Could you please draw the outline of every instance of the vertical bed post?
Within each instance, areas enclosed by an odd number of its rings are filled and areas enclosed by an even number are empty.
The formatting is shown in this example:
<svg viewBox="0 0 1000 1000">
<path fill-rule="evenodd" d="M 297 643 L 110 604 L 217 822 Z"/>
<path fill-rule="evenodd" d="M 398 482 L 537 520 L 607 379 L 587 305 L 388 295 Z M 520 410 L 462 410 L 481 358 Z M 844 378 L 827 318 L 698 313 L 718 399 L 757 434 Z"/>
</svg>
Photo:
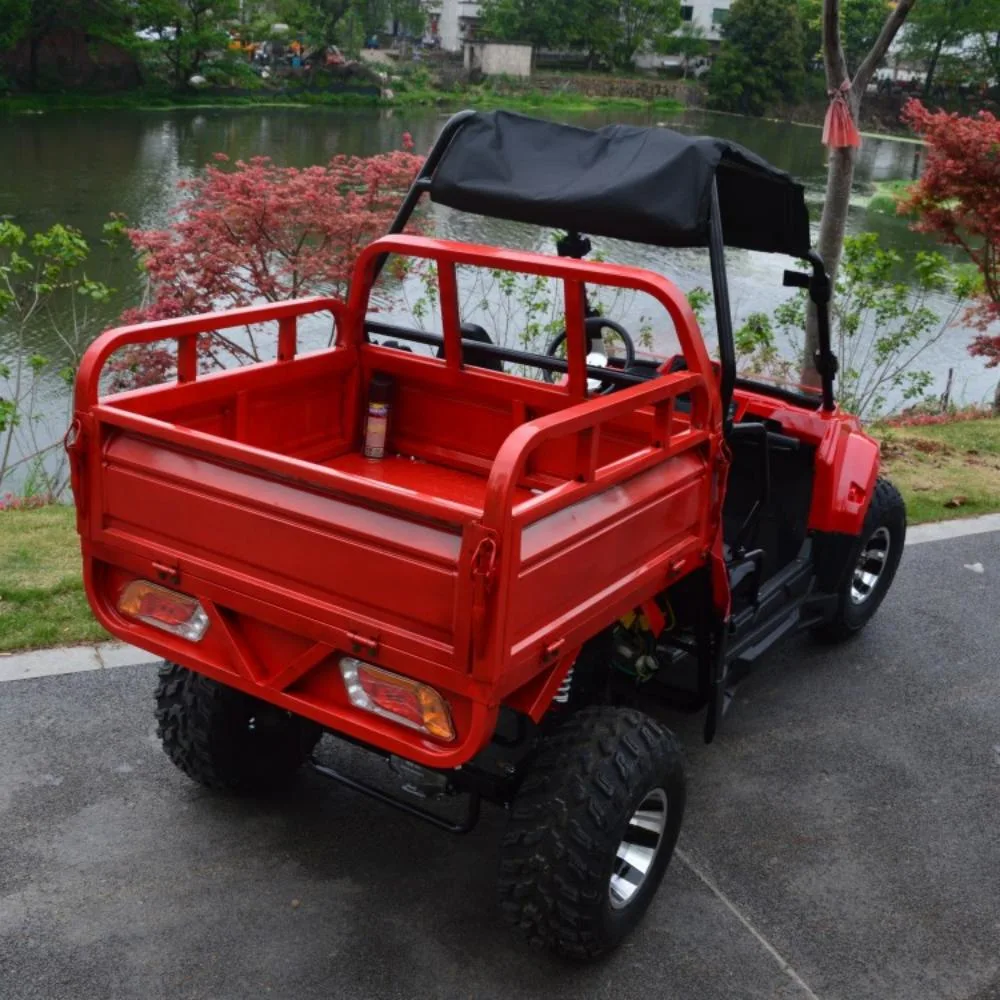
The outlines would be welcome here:
<svg viewBox="0 0 1000 1000">
<path fill-rule="evenodd" d="M 721 370 L 720 392 L 723 409 L 723 424 L 727 436 L 731 425 L 730 406 L 736 381 L 736 366 L 735 349 L 725 261 L 725 251 L 717 184 L 713 177 L 711 192 L 709 234 L 710 266 L 715 306 Z"/>
</svg>

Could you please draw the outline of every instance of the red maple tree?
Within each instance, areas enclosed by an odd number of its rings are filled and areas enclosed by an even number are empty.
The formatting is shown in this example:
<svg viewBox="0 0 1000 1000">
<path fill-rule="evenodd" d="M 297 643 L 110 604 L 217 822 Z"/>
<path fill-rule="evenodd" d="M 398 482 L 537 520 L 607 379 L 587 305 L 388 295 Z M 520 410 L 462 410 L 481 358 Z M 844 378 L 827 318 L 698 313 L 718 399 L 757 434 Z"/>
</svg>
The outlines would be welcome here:
<svg viewBox="0 0 1000 1000">
<path fill-rule="evenodd" d="M 186 196 L 175 211 L 176 220 L 166 229 L 128 231 L 130 241 L 139 255 L 149 283 L 146 304 L 123 314 L 123 322 L 136 323 L 300 297 L 311 294 L 344 295 L 357 257 L 363 247 L 385 232 L 423 160 L 410 152 L 413 140 L 405 133 L 402 150 L 366 157 L 338 155 L 325 165 L 302 168 L 278 167 L 265 157 L 231 163 L 223 153 L 197 177 L 179 183 Z M 163 352 L 155 348 L 117 359 L 110 367 L 120 388 L 160 381 L 168 364 Z M 227 364 L 216 353 L 220 348 L 239 364 L 257 359 L 252 337 L 242 343 L 216 334 L 201 339 L 201 354 L 207 364 Z"/>
<path fill-rule="evenodd" d="M 913 99 L 904 108 L 902 117 L 927 143 L 927 157 L 924 173 L 900 204 L 900 210 L 918 215 L 917 230 L 935 234 L 948 244 L 960 247 L 978 269 L 982 280 L 981 291 L 967 318 L 980 331 L 968 348 L 972 354 L 986 358 L 988 367 L 1000 365 L 1000 337 L 988 334 L 989 325 L 1000 319 L 1000 120 L 985 110 L 970 118 L 942 111 L 930 112 L 920 101 Z"/>
</svg>

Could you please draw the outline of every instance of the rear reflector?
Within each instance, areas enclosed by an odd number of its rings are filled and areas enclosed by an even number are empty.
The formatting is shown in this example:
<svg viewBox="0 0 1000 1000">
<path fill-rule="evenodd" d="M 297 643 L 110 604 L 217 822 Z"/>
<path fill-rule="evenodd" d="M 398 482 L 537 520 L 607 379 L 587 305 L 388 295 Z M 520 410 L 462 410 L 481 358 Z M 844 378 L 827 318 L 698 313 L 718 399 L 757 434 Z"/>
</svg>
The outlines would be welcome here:
<svg viewBox="0 0 1000 1000">
<path fill-rule="evenodd" d="M 447 704 L 440 694 L 428 686 L 350 657 L 343 657 L 340 662 L 340 668 L 350 701 L 354 706 L 449 742 L 456 737 Z"/>
<path fill-rule="evenodd" d="M 200 641 L 208 628 L 209 619 L 201 604 L 193 597 L 172 591 L 148 581 L 134 580 L 124 588 L 118 602 L 118 610 L 122 613 L 165 631 L 195 642 Z"/>
</svg>

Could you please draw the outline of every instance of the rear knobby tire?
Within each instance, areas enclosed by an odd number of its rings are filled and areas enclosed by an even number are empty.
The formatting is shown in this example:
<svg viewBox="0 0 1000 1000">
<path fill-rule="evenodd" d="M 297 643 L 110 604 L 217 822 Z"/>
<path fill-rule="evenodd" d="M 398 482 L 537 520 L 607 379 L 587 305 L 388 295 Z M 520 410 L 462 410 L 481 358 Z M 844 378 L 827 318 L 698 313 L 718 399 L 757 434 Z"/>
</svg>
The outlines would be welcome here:
<svg viewBox="0 0 1000 1000">
<path fill-rule="evenodd" d="M 214 790 L 243 794 L 270 794 L 285 786 L 312 751 L 321 736 L 321 728 L 314 723 L 177 665 L 166 661 L 160 669 L 156 693 L 157 734 L 167 755 L 174 764 L 192 779 Z"/>
<path fill-rule="evenodd" d="M 686 797 L 682 753 L 671 731 L 637 710 L 622 708 L 584 708 L 561 723 L 544 740 L 513 801 L 502 848 L 499 888 L 503 915 L 534 944 L 577 959 L 593 959 L 616 947 L 638 922 L 649 905 L 670 861 L 681 825 Z M 638 836 L 646 848 L 658 843 L 644 876 L 635 869 L 623 869 L 618 849 Z M 642 805 L 641 817 L 655 815 L 659 802 L 666 809 L 659 835 L 647 833 L 630 822 Z M 621 874 L 625 870 L 638 885 L 625 903 L 620 897 Z M 616 877 L 617 897 L 612 893 L 612 875 Z"/>
<path fill-rule="evenodd" d="M 844 539 L 843 544 L 851 549 L 844 554 L 847 568 L 838 590 L 836 610 L 831 620 L 815 627 L 812 632 L 821 640 L 830 643 L 841 642 L 859 633 L 873 616 L 886 596 L 900 562 L 906 535 L 906 514 L 904 500 L 889 480 L 879 478 L 861 532 L 857 539 Z M 867 585 L 864 581 L 878 570 L 873 584 Z"/>
</svg>

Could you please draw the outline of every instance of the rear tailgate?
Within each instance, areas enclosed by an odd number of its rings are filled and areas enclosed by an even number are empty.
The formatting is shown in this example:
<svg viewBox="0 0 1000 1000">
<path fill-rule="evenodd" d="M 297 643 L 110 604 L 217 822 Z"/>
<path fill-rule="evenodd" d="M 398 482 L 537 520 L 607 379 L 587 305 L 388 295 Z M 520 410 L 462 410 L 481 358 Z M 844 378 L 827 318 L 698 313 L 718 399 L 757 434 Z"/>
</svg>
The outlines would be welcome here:
<svg viewBox="0 0 1000 1000">
<path fill-rule="evenodd" d="M 488 734 L 493 710 L 486 707 L 488 686 L 470 677 L 468 616 L 458 610 L 468 601 L 469 571 L 474 509 L 350 475 L 308 461 L 170 423 L 141 412 L 150 397 L 136 394 L 133 408 L 97 399 L 97 375 L 109 352 L 98 341 L 88 354 L 78 382 L 77 417 L 70 444 L 88 595 L 97 616 L 113 634 L 244 690 L 312 717 L 330 727 L 438 767 L 466 759 Z M 346 652 L 439 688 L 449 701 L 459 739 L 441 747 L 349 705 L 338 662 Z M 136 579 L 153 581 L 199 599 L 211 624 L 197 644 L 120 613 L 117 606 L 125 585 Z M 183 329 L 117 331 L 109 341 L 195 336 L 203 329 L 246 321 L 247 316 L 231 314 L 183 321 Z M 294 341 L 283 359 L 269 364 L 277 377 L 314 360 L 294 361 Z M 247 377 L 246 369 L 206 378 L 206 392 Z M 181 396 L 191 388 L 182 377 L 176 386 L 155 390 Z M 288 308 L 285 304 L 252 312 L 254 318 Z"/>
<path fill-rule="evenodd" d="M 373 725 L 387 746 L 438 767 L 463 757 L 460 746 L 414 748 L 400 729 L 367 716 L 362 725 L 347 702 L 338 666 L 340 656 L 350 653 L 436 687 L 447 696 L 460 737 L 473 743 L 482 740 L 488 688 L 469 674 L 469 629 L 461 608 L 468 605 L 470 556 L 465 555 L 475 533 L 464 517 L 434 520 L 337 491 L 287 479 L 115 425 L 145 418 L 97 407 L 89 433 L 96 433 L 95 456 L 82 476 L 86 499 L 80 514 L 88 592 L 97 615 L 111 632 L 209 675 L 313 717 L 324 724 L 371 741 Z M 212 625 L 197 645 L 121 615 L 115 606 L 125 586 L 134 579 L 155 581 L 199 599 Z"/>
</svg>

